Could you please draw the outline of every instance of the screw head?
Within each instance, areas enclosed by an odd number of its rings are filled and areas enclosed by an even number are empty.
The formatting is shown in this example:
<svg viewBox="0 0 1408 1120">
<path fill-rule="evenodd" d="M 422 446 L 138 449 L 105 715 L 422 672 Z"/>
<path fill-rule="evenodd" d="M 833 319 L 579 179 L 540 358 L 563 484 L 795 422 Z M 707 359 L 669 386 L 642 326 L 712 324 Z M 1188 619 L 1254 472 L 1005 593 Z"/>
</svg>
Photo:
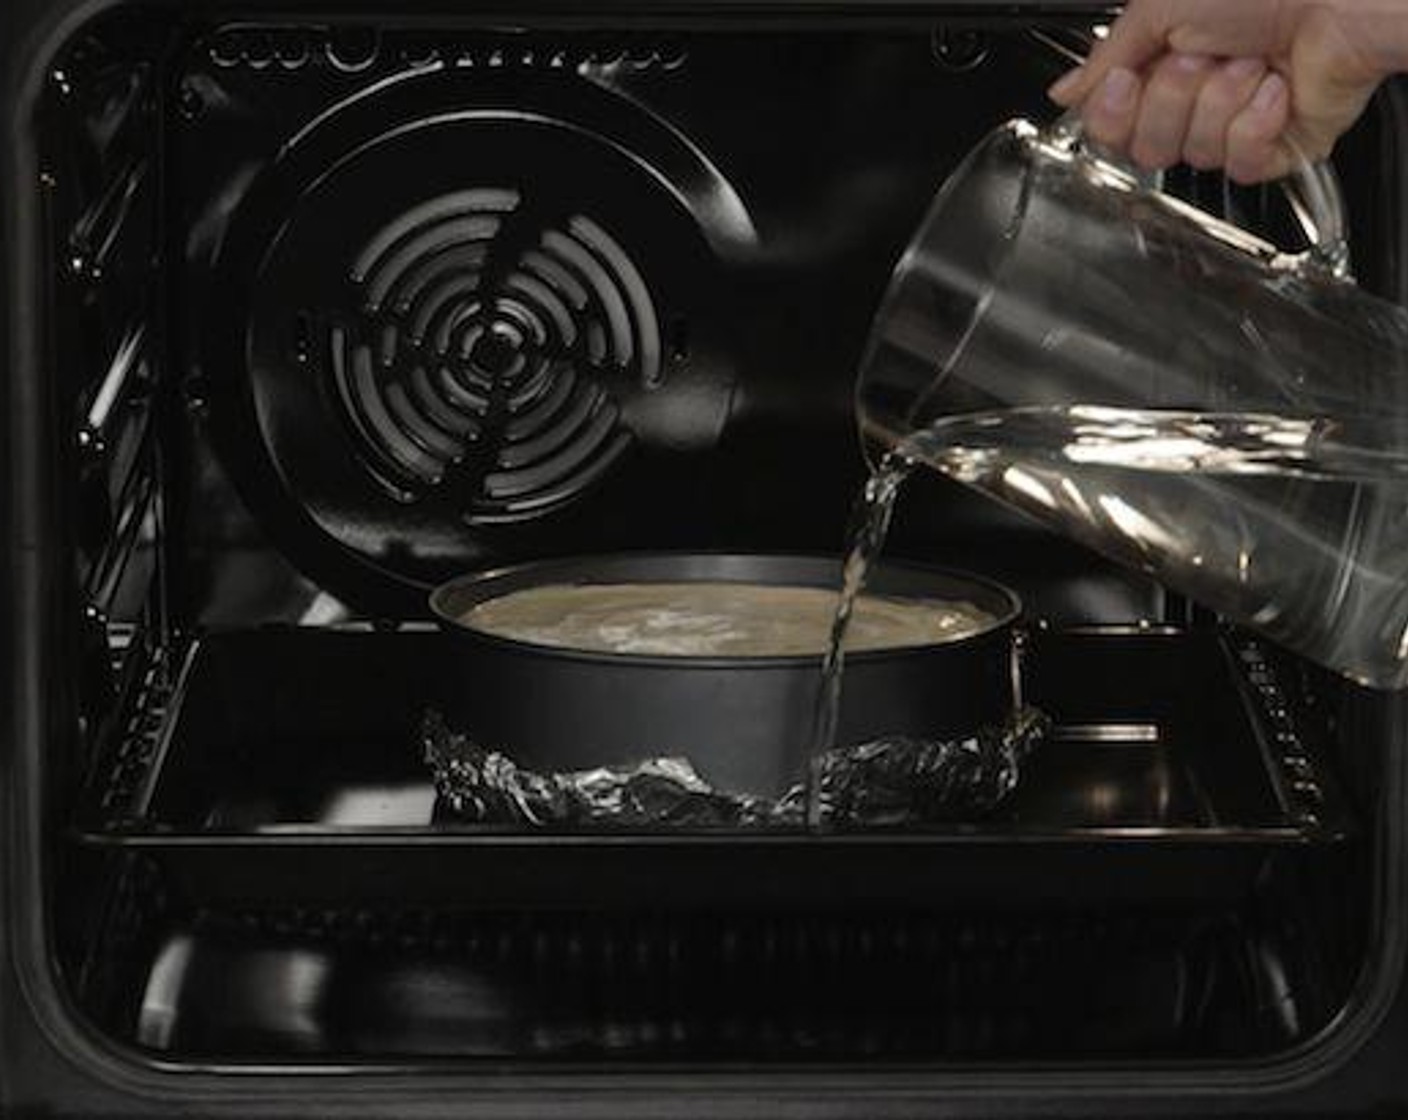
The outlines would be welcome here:
<svg viewBox="0 0 1408 1120">
<path fill-rule="evenodd" d="M 983 32 L 973 29 L 938 27 L 931 33 L 931 53 L 935 61 L 945 69 L 955 72 L 968 71 L 981 65 L 988 56 L 990 49 L 987 37 Z"/>
</svg>

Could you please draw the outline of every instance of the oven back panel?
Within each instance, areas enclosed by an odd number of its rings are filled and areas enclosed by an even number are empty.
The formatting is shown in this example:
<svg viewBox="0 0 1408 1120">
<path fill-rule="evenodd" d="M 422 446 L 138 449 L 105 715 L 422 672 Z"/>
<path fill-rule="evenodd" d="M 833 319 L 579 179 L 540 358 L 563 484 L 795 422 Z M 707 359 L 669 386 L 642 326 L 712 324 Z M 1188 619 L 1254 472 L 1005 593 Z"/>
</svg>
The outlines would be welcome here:
<svg viewBox="0 0 1408 1120">
<path fill-rule="evenodd" d="M 581 31 L 231 25 L 194 35 L 183 51 L 169 119 L 169 250 L 181 269 L 168 298 L 182 411 L 189 421 L 188 491 L 172 495 L 173 521 L 189 534 L 183 578 L 191 612 L 214 624 L 337 614 L 341 607 L 312 603 L 316 587 L 357 613 L 417 615 L 427 586 L 464 570 L 539 556 L 669 548 L 837 552 L 864 463 L 850 408 L 856 364 L 892 267 L 943 178 L 984 133 L 1012 115 L 1050 116 L 1042 91 L 1065 62 L 1029 32 L 916 22 L 899 28 Z M 914 487 L 898 520 L 892 551 L 979 567 L 1013 580 L 1047 612 L 1117 622 L 1167 613 L 1162 595 L 1043 535 L 1039 569 L 1022 571 L 1034 527 L 932 477 Z"/>
</svg>

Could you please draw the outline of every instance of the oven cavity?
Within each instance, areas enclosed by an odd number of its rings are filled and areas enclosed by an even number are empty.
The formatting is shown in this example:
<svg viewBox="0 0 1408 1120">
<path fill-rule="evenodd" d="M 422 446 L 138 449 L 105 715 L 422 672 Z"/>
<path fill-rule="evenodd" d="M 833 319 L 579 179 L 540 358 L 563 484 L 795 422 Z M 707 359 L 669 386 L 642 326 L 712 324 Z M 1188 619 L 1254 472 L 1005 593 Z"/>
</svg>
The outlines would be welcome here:
<svg viewBox="0 0 1408 1120">
<path fill-rule="evenodd" d="M 522 11 L 514 28 L 448 20 L 422 4 L 383 20 L 202 22 L 119 5 L 56 59 L 42 107 L 43 292 L 38 330 L 62 554 L 51 647 L 61 653 L 45 754 L 48 902 L 57 977 L 90 1024 L 173 1083 L 193 1070 L 316 1072 L 341 1093 L 360 1070 L 477 1074 L 569 1068 L 817 1070 L 842 1062 L 919 1077 L 982 1061 L 992 1072 L 1216 1065 L 1225 1076 L 1305 1050 L 1349 1020 L 1374 960 L 1383 778 L 1378 713 L 1358 691 L 949 482 L 917 475 L 894 522 L 892 559 L 973 572 L 1013 589 L 1028 608 L 996 683 L 1052 719 L 1007 795 L 948 819 L 876 829 L 534 826 L 455 813 L 422 753 L 428 711 L 537 774 L 577 773 L 654 758 L 655 741 L 596 743 L 575 727 L 623 696 L 590 677 L 579 719 L 488 659 L 476 667 L 430 615 L 428 588 L 462 577 L 575 557 L 837 555 L 863 464 L 851 406 L 856 360 L 895 260 L 946 173 L 1002 118 L 1044 113 L 1044 90 L 1065 65 L 1050 45 L 1086 28 L 1016 9 L 962 22 L 916 12 L 776 18 L 594 20 Z M 1343 160 L 1362 282 L 1386 285 L 1398 232 L 1377 174 L 1396 137 L 1373 115 Z M 1276 223 L 1266 194 L 1179 172 L 1171 186 L 1252 226 Z M 565 724 L 559 742 L 482 731 L 484 700 L 523 720 Z M 930 667 L 913 680 L 926 702 L 980 694 Z"/>
</svg>

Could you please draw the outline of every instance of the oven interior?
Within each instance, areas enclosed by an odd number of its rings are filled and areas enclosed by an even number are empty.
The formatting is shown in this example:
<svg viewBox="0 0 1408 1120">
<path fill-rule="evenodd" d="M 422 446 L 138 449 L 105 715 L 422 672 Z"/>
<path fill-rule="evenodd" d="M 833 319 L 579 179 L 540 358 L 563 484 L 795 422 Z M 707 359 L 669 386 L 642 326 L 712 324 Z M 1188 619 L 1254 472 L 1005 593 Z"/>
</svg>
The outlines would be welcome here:
<svg viewBox="0 0 1408 1120">
<path fill-rule="evenodd" d="M 425 610 L 426 588 L 453 574 L 541 557 L 679 549 L 838 554 L 863 465 L 850 410 L 854 366 L 892 266 L 939 184 L 979 137 L 1010 116 L 1051 117 L 1043 92 L 1090 33 L 1088 18 L 907 16 L 441 20 L 407 12 L 352 22 L 184 21 L 153 9 L 120 9 L 79 31 L 52 62 L 37 122 L 43 168 L 47 395 L 71 573 L 62 632 L 75 671 L 61 737 L 46 754 L 54 961 L 78 1009 L 112 1040 L 170 1068 L 504 1062 L 996 1064 L 1251 1061 L 1296 1052 L 1341 1022 L 1374 976 L 1384 766 L 1371 697 L 934 475 L 913 482 L 896 516 L 890 554 L 975 571 L 1016 588 L 1026 605 L 1025 692 L 1056 724 L 1010 801 L 989 819 L 944 829 L 854 836 L 568 834 L 439 827 L 417 731 L 445 642 Z M 1339 151 L 1360 284 L 1396 297 L 1400 136 L 1387 103 L 1376 105 Z M 1284 241 L 1292 238 L 1277 194 L 1175 171 L 1168 188 Z"/>
</svg>

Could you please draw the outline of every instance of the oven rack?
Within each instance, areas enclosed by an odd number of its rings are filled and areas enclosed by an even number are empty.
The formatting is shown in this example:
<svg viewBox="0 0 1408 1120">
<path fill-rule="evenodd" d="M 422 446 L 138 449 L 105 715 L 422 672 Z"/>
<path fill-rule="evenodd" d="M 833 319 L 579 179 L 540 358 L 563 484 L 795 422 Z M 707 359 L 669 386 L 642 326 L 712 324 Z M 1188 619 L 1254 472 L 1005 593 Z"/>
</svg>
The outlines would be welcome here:
<svg viewBox="0 0 1408 1120">
<path fill-rule="evenodd" d="M 139 852 L 160 862 L 189 898 L 223 906 L 274 900 L 317 906 L 380 902 L 424 906 L 629 906 L 644 898 L 693 909 L 727 905 L 807 906 L 821 897 L 864 907 L 912 899 L 1010 898 L 1014 902 L 1241 896 L 1269 862 L 1333 848 L 1354 832 L 1353 815 L 1318 747 L 1313 723 L 1294 707 L 1266 648 L 1217 633 L 1162 628 L 1035 632 L 1023 656 L 1026 698 L 1052 716 L 1055 730 L 1028 761 L 1015 794 L 985 819 L 897 832 L 530 830 L 447 821 L 439 812 L 419 741 L 420 719 L 435 702 L 434 666 L 454 648 L 433 628 L 278 628 L 207 635 L 192 645 L 170 691 L 138 692 L 157 707 L 128 721 L 136 748 L 112 752 L 74 834 L 85 848 Z M 102 793 L 114 785 L 128 792 L 115 799 Z"/>
</svg>

